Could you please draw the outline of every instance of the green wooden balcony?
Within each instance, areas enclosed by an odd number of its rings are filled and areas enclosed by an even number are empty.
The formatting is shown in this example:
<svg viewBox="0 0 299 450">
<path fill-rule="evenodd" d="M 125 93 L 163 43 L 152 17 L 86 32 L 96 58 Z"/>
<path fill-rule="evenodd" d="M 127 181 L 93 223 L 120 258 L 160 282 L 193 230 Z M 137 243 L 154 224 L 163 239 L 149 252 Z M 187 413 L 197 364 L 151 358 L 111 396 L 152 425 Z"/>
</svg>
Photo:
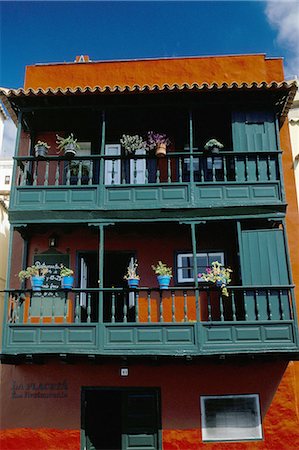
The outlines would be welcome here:
<svg viewBox="0 0 299 450">
<path fill-rule="evenodd" d="M 284 204 L 280 162 L 281 152 L 276 151 L 248 152 L 223 151 L 216 155 L 199 152 L 189 153 L 169 153 L 164 159 L 151 158 L 147 155 L 138 155 L 129 158 L 118 156 L 99 156 L 79 157 L 69 160 L 64 157 L 53 156 L 43 159 L 31 157 L 16 157 L 18 168 L 10 208 L 14 218 L 25 218 L 30 221 L 29 210 L 48 212 L 63 211 L 65 219 L 69 211 L 78 211 L 84 216 L 86 211 L 101 212 L 134 211 L 154 210 L 158 208 L 179 209 L 240 207 L 265 208 Z"/>
<path fill-rule="evenodd" d="M 50 354 L 112 355 L 165 355 L 190 356 L 230 354 L 287 353 L 298 353 L 298 340 L 296 324 L 296 313 L 293 295 L 293 286 L 232 286 L 228 288 L 229 296 L 224 296 L 221 290 L 211 286 L 204 285 L 197 288 L 173 288 L 166 290 L 143 288 L 130 290 L 121 288 L 60 290 L 56 291 L 43 290 L 39 292 L 19 290 L 7 291 L 7 320 L 4 326 L 3 353 L 7 355 Z"/>
</svg>

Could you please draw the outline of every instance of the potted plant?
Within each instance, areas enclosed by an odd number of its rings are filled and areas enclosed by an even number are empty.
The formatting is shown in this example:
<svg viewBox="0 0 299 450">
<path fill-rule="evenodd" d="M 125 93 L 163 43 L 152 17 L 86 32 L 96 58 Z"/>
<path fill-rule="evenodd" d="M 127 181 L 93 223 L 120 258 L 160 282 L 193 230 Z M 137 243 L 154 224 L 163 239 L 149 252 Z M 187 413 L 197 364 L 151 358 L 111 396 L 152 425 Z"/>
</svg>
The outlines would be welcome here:
<svg viewBox="0 0 299 450">
<path fill-rule="evenodd" d="M 230 275 L 233 271 L 229 268 L 225 268 L 219 261 L 215 261 L 211 263 L 211 267 L 207 268 L 206 272 L 197 274 L 200 281 L 204 281 L 213 283 L 222 289 L 222 293 L 225 297 L 229 295 L 226 287 L 231 281 Z"/>
<path fill-rule="evenodd" d="M 132 258 L 127 269 L 127 273 L 124 277 L 125 280 L 127 280 L 129 288 L 138 288 L 139 284 L 140 277 L 141 276 L 137 275 L 137 269 L 138 265 L 137 260 L 135 260 Z"/>
<path fill-rule="evenodd" d="M 58 153 L 60 153 L 63 149 L 65 156 L 72 157 L 76 155 L 76 151 L 80 149 L 80 147 L 78 143 L 76 138 L 75 140 L 72 132 L 68 137 L 65 138 L 58 135 L 56 135 L 57 139 L 56 143 L 59 151 Z"/>
<path fill-rule="evenodd" d="M 212 153 L 216 153 L 218 154 L 220 149 L 221 149 L 224 147 L 222 143 L 213 138 L 214 139 L 211 139 L 205 144 L 204 149 Z"/>
<path fill-rule="evenodd" d="M 134 155 L 137 150 L 146 150 L 147 146 L 146 142 L 145 142 L 141 136 L 137 135 L 127 135 L 123 134 L 120 140 L 121 145 L 123 146 L 125 150 L 128 155 L 132 154 Z"/>
<path fill-rule="evenodd" d="M 35 145 L 34 147 L 35 151 L 35 156 L 38 157 L 46 157 L 48 150 L 50 147 L 47 143 L 39 140 Z"/>
<path fill-rule="evenodd" d="M 160 289 L 167 289 L 169 288 L 170 280 L 172 276 L 172 268 L 168 266 L 161 261 L 158 261 L 158 263 L 156 266 L 152 265 L 152 269 L 153 269 L 157 276 L 157 281 L 158 279 Z"/>
<path fill-rule="evenodd" d="M 155 150 L 155 154 L 158 158 L 163 157 L 166 155 L 166 150 L 168 145 L 169 146 L 171 142 L 170 141 L 165 134 L 156 133 L 150 130 L 147 134 L 147 145 L 150 151 L 151 150 Z"/>
<path fill-rule="evenodd" d="M 61 265 L 60 270 L 61 281 L 61 285 L 63 289 L 72 289 L 74 283 L 73 270 L 63 265 Z"/>
<path fill-rule="evenodd" d="M 79 163 L 72 163 L 70 166 L 70 184 L 72 185 L 77 184 L 80 166 Z M 81 184 L 88 184 L 90 172 L 90 166 L 85 164 L 81 164 Z"/>
<path fill-rule="evenodd" d="M 20 280 L 22 281 L 26 279 L 30 278 L 33 292 L 34 291 L 40 291 L 43 285 L 45 277 L 45 275 L 48 271 L 47 266 L 43 264 L 44 265 L 33 265 L 28 267 L 24 270 L 20 271 L 18 275 Z"/>
</svg>

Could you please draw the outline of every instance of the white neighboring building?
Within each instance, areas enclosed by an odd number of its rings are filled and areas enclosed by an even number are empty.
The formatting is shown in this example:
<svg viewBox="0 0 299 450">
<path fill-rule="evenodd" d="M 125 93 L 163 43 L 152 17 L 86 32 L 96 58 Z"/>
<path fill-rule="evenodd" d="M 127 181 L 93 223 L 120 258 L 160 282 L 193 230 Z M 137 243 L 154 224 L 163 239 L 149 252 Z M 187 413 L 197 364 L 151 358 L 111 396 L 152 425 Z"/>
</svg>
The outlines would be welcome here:
<svg viewBox="0 0 299 450">
<path fill-rule="evenodd" d="M 288 116 L 289 120 L 289 127 L 292 147 L 293 161 L 295 178 L 297 195 L 297 205 L 299 210 L 299 91 L 297 91 L 292 107 L 289 112 Z M 296 80 L 298 88 L 299 88 L 299 84 L 298 80 Z"/>
</svg>

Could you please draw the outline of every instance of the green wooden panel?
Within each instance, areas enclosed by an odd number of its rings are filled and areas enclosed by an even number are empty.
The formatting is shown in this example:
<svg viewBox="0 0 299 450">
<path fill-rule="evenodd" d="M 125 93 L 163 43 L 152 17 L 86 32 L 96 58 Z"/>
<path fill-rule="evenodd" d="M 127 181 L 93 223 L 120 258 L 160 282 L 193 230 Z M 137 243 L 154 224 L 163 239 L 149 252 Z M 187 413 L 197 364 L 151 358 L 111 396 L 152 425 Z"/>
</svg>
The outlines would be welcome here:
<svg viewBox="0 0 299 450">
<path fill-rule="evenodd" d="M 288 285 L 289 281 L 287 265 L 287 259 L 283 233 L 282 229 L 263 229 L 259 230 L 242 230 L 242 253 L 243 255 L 241 268 L 242 278 L 243 285 Z"/>
<path fill-rule="evenodd" d="M 275 118 L 273 113 L 268 111 L 254 111 L 242 112 L 233 112 L 232 117 L 233 150 L 241 152 L 247 152 L 272 151 L 278 149 L 277 141 L 276 137 Z M 268 169 L 267 164 L 269 163 L 271 173 L 275 175 L 275 162 L 272 158 L 267 162 L 267 157 L 259 156 L 258 165 L 254 156 L 249 156 L 246 165 L 243 157 L 236 158 L 236 170 L 238 182 L 247 179 L 249 181 L 256 181 L 258 176 L 259 180 L 264 181 L 268 179 Z"/>
<path fill-rule="evenodd" d="M 241 239 L 242 251 L 241 265 L 242 283 L 250 286 L 265 285 L 269 286 L 274 285 L 289 285 L 289 280 L 287 262 L 287 255 L 284 241 L 283 230 L 279 229 L 268 229 L 264 230 L 242 230 L 242 235 Z M 287 292 L 269 291 L 259 289 L 258 291 L 247 291 L 245 303 L 249 320 L 255 320 L 258 315 L 261 320 L 270 318 L 273 320 L 280 318 L 280 308 L 282 307 L 286 319 L 290 319 L 290 308 L 288 302 Z"/>
</svg>

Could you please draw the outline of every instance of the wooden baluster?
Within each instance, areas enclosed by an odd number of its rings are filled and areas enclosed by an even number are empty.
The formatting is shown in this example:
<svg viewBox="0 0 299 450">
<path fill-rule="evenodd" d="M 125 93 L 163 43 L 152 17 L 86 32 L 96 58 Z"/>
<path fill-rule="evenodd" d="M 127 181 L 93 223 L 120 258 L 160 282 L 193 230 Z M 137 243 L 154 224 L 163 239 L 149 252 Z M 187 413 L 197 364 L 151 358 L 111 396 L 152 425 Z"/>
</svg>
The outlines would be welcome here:
<svg viewBox="0 0 299 450">
<path fill-rule="evenodd" d="M 282 290 L 279 290 L 278 295 L 279 293 L 279 300 L 281 320 L 284 320 L 285 318 L 285 314 L 283 305 L 282 300 Z"/>
<path fill-rule="evenodd" d="M 259 310 L 258 299 L 258 290 L 255 290 L 254 292 L 254 296 L 256 311 L 256 319 L 259 320 L 260 318 Z"/>
<path fill-rule="evenodd" d="M 89 292 L 87 295 L 87 323 L 90 323 L 91 321 L 91 295 Z"/>
<path fill-rule="evenodd" d="M 247 304 L 247 292 L 245 289 L 244 294 L 244 305 L 245 321 L 249 320 L 248 319 Z"/>
<path fill-rule="evenodd" d="M 256 158 L 256 171 L 257 181 L 261 180 L 260 179 L 260 164 L 259 155 L 257 155 Z"/>
<path fill-rule="evenodd" d="M 134 164 L 133 168 L 134 166 L 133 173 L 133 184 L 137 184 L 137 160 L 138 159 L 134 158 Z"/>
<path fill-rule="evenodd" d="M 148 290 L 147 295 L 147 318 L 148 322 L 151 322 L 151 292 L 152 291 Z"/>
<path fill-rule="evenodd" d="M 66 169 L 66 185 L 69 186 L 70 184 L 70 179 L 71 175 L 70 164 L 67 164 Z"/>
<path fill-rule="evenodd" d="M 226 155 L 223 155 L 223 165 L 224 177 L 224 181 L 227 182 L 227 162 Z"/>
<path fill-rule="evenodd" d="M 171 161 L 169 157 L 167 160 L 167 179 L 168 183 L 171 183 L 172 176 L 171 175 Z"/>
<path fill-rule="evenodd" d="M 172 305 L 172 322 L 175 322 L 176 321 L 175 316 L 175 292 L 173 291 L 171 291 Z"/>
<path fill-rule="evenodd" d="M 248 181 L 248 157 L 249 156 L 245 155 L 245 160 L 244 173 L 245 181 Z"/>
<path fill-rule="evenodd" d="M 232 311 L 233 317 L 233 321 L 236 321 L 236 308 L 235 299 L 235 295 L 234 291 L 231 291 L 232 305 Z"/>
<path fill-rule="evenodd" d="M 235 156 L 233 156 L 234 171 L 235 173 L 235 180 L 237 183 L 239 179 L 237 167 L 237 157 Z"/>
<path fill-rule="evenodd" d="M 88 185 L 92 185 L 93 181 L 93 160 L 91 160 L 89 166 L 88 165 L 89 169 L 89 176 Z"/>
<path fill-rule="evenodd" d="M 76 303 L 75 310 L 75 323 L 79 323 L 80 321 L 80 307 L 79 298 L 79 294 L 76 294 L 75 297 L 75 305 Z"/>
<path fill-rule="evenodd" d="M 163 297 L 162 290 L 160 290 L 159 295 L 160 300 L 159 305 L 159 322 L 163 322 Z"/>
<path fill-rule="evenodd" d="M 137 324 L 139 321 L 139 293 L 137 290 L 135 293 L 134 291 L 135 299 L 135 320 Z"/>
<path fill-rule="evenodd" d="M 64 294 L 64 313 L 63 318 L 64 316 L 63 320 L 65 324 L 67 320 L 68 306 L 68 295 L 66 291 Z"/>
<path fill-rule="evenodd" d="M 156 183 L 159 184 L 160 182 L 160 171 L 158 167 L 156 174 Z"/>
<path fill-rule="evenodd" d="M 269 181 L 272 180 L 273 174 L 272 175 L 271 162 L 271 158 L 269 154 L 267 157 L 267 177 Z"/>
<path fill-rule="evenodd" d="M 80 160 L 78 165 L 79 169 L 78 170 L 77 185 L 80 186 L 81 186 L 82 182 L 82 161 Z"/>
<path fill-rule="evenodd" d="M 33 185 L 35 186 L 37 185 L 38 173 L 38 161 L 36 161 L 34 166 L 33 175 Z"/>
<path fill-rule="evenodd" d="M 24 169 L 23 174 L 22 185 L 24 185 L 25 186 L 27 182 L 27 175 L 28 171 L 29 163 L 30 162 L 26 161 L 24 163 Z"/>
<path fill-rule="evenodd" d="M 16 301 L 16 316 L 15 321 L 16 323 L 20 323 L 20 298 L 17 298 Z"/>
<path fill-rule="evenodd" d="M 212 179 L 214 183 L 216 180 L 216 176 L 215 161 L 215 157 L 213 156 L 211 157 L 212 165 Z"/>
<path fill-rule="evenodd" d="M 44 296 L 45 295 L 41 294 L 40 299 L 40 313 L 39 322 L 42 323 L 43 323 L 43 308 L 44 300 Z"/>
<path fill-rule="evenodd" d="M 179 157 L 179 183 L 182 183 L 182 157 Z"/>
<path fill-rule="evenodd" d="M 32 312 L 32 292 L 30 293 L 29 302 L 29 307 L 28 316 L 27 323 L 30 323 L 31 322 Z"/>
<path fill-rule="evenodd" d="M 111 185 L 114 185 L 115 183 L 115 161 L 116 160 L 112 159 L 112 166 L 111 181 Z"/>
<path fill-rule="evenodd" d="M 58 186 L 59 185 L 60 169 L 60 162 L 58 159 L 56 162 L 55 180 L 55 186 Z"/>
<path fill-rule="evenodd" d="M 207 164 L 207 158 L 203 156 L 201 156 L 200 163 L 200 182 L 204 183 L 203 182 L 205 181 L 204 170 L 204 164 Z"/>
<path fill-rule="evenodd" d="M 45 174 L 44 182 L 44 186 L 48 186 L 49 182 L 49 162 L 47 159 L 46 163 Z"/>
<path fill-rule="evenodd" d="M 51 300 L 52 300 L 52 302 L 51 307 L 52 305 L 51 312 L 51 322 L 54 323 L 55 321 L 55 296 L 53 296 Z"/>
<path fill-rule="evenodd" d="M 116 301 L 115 297 L 115 293 L 113 290 L 111 300 L 111 322 L 114 323 L 115 323 L 115 299 Z"/>
<path fill-rule="evenodd" d="M 208 305 L 207 303 L 208 311 L 208 321 L 212 321 L 212 314 L 211 305 L 210 290 L 207 290 L 207 301 Z"/>
<path fill-rule="evenodd" d="M 268 310 L 269 320 L 272 320 L 272 306 L 270 297 L 270 293 L 268 289 L 266 291 L 267 304 Z"/>
<path fill-rule="evenodd" d="M 183 291 L 184 305 L 184 322 L 187 322 L 188 320 L 188 316 L 187 299 L 187 292 L 185 291 Z"/>
<path fill-rule="evenodd" d="M 219 294 L 219 299 L 220 315 L 220 320 L 223 321 L 224 321 L 224 312 L 223 299 L 221 291 Z"/>
<path fill-rule="evenodd" d="M 148 184 L 148 177 L 149 175 L 147 167 L 145 170 L 145 184 Z"/>
<path fill-rule="evenodd" d="M 127 317 L 128 313 L 127 301 L 127 297 L 126 293 L 124 293 L 123 302 L 124 300 L 123 307 L 123 322 L 126 323 L 127 323 L 128 319 Z"/>
</svg>

